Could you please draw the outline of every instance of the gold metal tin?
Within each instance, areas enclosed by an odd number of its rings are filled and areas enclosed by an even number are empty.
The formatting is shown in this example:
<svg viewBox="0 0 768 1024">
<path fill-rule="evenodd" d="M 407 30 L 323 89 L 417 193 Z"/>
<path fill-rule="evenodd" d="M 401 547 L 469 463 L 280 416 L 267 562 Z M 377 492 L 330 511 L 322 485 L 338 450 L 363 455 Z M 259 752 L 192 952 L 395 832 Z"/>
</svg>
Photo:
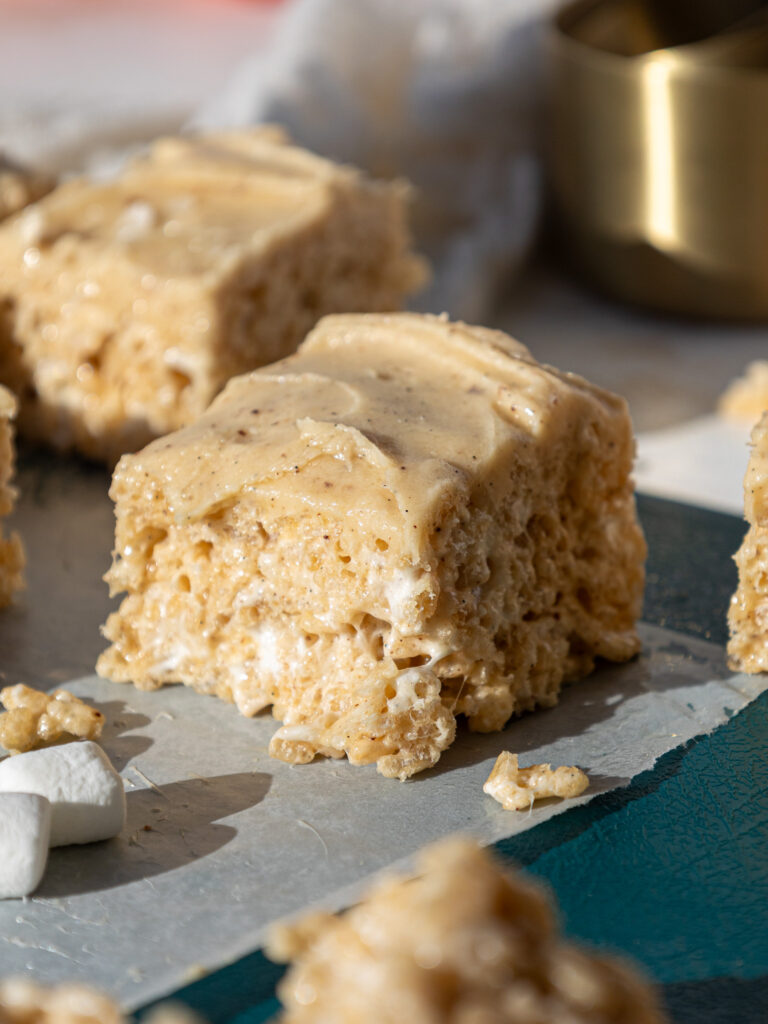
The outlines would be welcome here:
<svg viewBox="0 0 768 1024">
<path fill-rule="evenodd" d="M 768 319 L 768 31 L 760 13 L 732 31 L 685 45 L 661 47 L 657 27 L 642 0 L 580 0 L 559 13 L 553 31 L 548 157 L 550 183 L 567 245 L 575 264 L 608 290 L 631 301 L 679 313 L 727 318 Z"/>
</svg>

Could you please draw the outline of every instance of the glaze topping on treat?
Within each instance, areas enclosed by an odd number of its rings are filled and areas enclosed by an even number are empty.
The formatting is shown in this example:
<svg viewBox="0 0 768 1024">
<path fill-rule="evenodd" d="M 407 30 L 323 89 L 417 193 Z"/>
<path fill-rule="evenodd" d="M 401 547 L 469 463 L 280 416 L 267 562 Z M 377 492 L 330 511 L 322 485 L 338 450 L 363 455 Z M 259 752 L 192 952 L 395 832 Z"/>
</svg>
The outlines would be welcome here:
<svg viewBox="0 0 768 1024">
<path fill-rule="evenodd" d="M 294 357 L 232 381 L 198 422 L 150 446 L 124 466 L 121 475 L 146 473 L 161 482 L 165 501 L 176 522 L 202 518 L 244 491 L 252 493 L 274 518 L 303 506 L 358 521 L 366 531 L 376 524 L 382 540 L 404 557 L 418 560 L 446 503 L 458 501 L 477 476 L 487 488 L 505 484 L 510 468 L 505 456 L 511 446 L 533 447 L 538 442 L 565 443 L 582 424 L 581 394 L 604 405 L 610 415 L 623 409 L 623 401 L 576 378 L 537 364 L 525 347 L 502 333 L 418 315 L 400 314 L 376 317 L 326 317 Z M 613 469 L 616 482 L 626 465 Z"/>
</svg>

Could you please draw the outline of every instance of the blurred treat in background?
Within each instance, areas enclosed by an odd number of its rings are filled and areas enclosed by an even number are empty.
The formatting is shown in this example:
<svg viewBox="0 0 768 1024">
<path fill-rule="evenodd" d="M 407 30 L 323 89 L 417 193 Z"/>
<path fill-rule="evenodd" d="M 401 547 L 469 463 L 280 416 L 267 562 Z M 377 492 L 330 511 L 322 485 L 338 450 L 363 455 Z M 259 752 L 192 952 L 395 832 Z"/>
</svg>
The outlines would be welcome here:
<svg viewBox="0 0 768 1024">
<path fill-rule="evenodd" d="M 561 228 L 574 267 L 621 298 L 678 313 L 738 319 L 768 318 L 768 87 L 768 6 L 747 0 L 709 0 L 701 4 L 652 0 L 578 0 L 558 13 L 552 40 L 551 116 L 548 123 L 550 181 Z"/>
</svg>

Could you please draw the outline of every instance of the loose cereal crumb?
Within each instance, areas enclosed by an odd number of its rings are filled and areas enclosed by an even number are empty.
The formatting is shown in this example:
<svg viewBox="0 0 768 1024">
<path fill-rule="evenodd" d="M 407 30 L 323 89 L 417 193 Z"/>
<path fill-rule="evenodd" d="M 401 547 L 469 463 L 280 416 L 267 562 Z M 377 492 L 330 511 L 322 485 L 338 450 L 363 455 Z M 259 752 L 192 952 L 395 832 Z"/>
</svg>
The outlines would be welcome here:
<svg viewBox="0 0 768 1024">
<path fill-rule="evenodd" d="M 568 798 L 578 796 L 588 788 L 589 780 L 585 773 L 575 766 L 562 766 L 553 770 L 550 764 L 536 764 L 526 768 L 519 768 L 518 755 L 503 751 L 498 757 L 491 773 L 483 786 L 483 791 L 494 798 L 507 810 L 527 810 L 535 800 L 553 797 Z"/>
<path fill-rule="evenodd" d="M 415 878 L 386 878 L 344 915 L 316 914 L 273 933 L 267 950 L 276 959 L 293 961 L 277 991 L 285 1008 L 274 1024 L 469 1024 L 598 1024 L 662 1024 L 664 1019 L 650 985 L 627 967 L 611 958 L 590 954 L 564 940 L 544 890 L 507 869 L 470 840 L 451 839 L 422 851 Z"/>
<path fill-rule="evenodd" d="M 0 745 L 12 755 L 74 739 L 85 739 L 94 740 L 100 737 L 104 722 L 103 714 L 64 689 L 48 694 L 22 684 L 0 689 L 0 701 L 7 710 L 0 714 Z"/>
</svg>

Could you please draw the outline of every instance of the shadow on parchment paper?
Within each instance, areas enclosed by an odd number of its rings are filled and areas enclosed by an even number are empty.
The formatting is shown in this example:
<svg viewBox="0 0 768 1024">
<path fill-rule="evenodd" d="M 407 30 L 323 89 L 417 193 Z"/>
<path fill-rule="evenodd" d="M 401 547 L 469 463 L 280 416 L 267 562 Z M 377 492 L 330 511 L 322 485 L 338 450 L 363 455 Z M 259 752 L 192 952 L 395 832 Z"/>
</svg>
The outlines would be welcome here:
<svg viewBox="0 0 768 1024">
<path fill-rule="evenodd" d="M 88 703 L 98 708 L 105 715 L 105 723 L 101 738 L 101 744 L 105 749 L 118 772 L 122 771 L 133 758 L 145 752 L 152 746 L 154 741 L 150 737 L 135 735 L 124 735 L 134 730 L 149 725 L 151 720 L 147 715 L 133 710 L 123 701 L 108 701 L 98 702 L 88 698 Z"/>
<path fill-rule="evenodd" d="M 721 665 L 691 651 L 682 644 L 672 641 L 668 644 L 656 648 L 656 653 L 675 659 L 667 670 L 657 659 L 652 670 L 650 658 L 642 654 L 630 662 L 619 665 L 600 661 L 591 677 L 564 686 L 557 705 L 513 718 L 500 733 L 483 734 L 470 732 L 463 717 L 459 718 L 456 741 L 442 756 L 437 766 L 409 780 L 410 784 L 477 763 L 511 749 L 519 755 L 565 738 L 581 736 L 589 728 L 612 717 L 621 704 L 651 691 L 660 695 L 668 694 L 674 701 L 674 690 L 679 687 L 688 687 L 697 681 L 680 668 L 680 658 L 695 665 L 708 664 L 707 680 L 727 679 L 732 675 L 724 661 Z M 685 703 L 677 702 L 677 709 L 685 713 Z"/>
<path fill-rule="evenodd" d="M 195 778 L 158 787 L 136 790 L 127 794 L 128 818 L 124 831 L 115 839 L 83 847 L 65 847 L 52 849 L 44 881 L 35 896 L 46 899 L 65 897 L 115 888 L 184 867 L 221 849 L 237 835 L 236 827 L 216 823 L 221 819 L 251 808 L 262 801 L 270 789 L 272 776 L 259 772 L 245 772 L 205 778 Z"/>
</svg>

